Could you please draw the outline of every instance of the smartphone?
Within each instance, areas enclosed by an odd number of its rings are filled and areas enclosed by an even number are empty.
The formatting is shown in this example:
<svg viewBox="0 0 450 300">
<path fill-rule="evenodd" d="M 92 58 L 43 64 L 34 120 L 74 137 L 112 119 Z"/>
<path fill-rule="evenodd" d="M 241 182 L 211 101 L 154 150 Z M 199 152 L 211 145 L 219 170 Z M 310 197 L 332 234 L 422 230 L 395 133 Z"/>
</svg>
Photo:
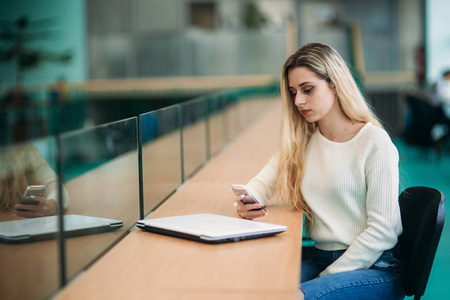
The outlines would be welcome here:
<svg viewBox="0 0 450 300">
<path fill-rule="evenodd" d="M 233 192 L 238 196 L 244 195 L 246 196 L 250 196 L 251 199 L 245 198 L 242 199 L 242 202 L 245 204 L 260 203 L 252 194 L 248 191 L 244 185 L 237 184 L 233 184 L 230 186 Z M 261 209 L 265 211 L 267 211 L 262 207 L 261 205 Z M 261 210 L 259 209 L 252 209 L 255 210 Z"/>
<path fill-rule="evenodd" d="M 32 198 L 34 196 L 38 196 L 42 197 L 43 196 L 46 189 L 45 185 L 29 185 L 23 194 L 20 200 L 20 203 L 23 204 L 32 205 L 36 205 L 40 202 Z"/>
</svg>

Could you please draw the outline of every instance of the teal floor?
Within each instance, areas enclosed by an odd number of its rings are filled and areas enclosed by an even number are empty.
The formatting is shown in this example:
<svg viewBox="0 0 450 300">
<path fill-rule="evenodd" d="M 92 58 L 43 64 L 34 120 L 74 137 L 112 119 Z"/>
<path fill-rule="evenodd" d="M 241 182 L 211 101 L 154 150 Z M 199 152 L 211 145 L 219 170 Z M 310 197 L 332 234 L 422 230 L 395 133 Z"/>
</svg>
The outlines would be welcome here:
<svg viewBox="0 0 450 300">
<path fill-rule="evenodd" d="M 445 154 L 440 160 L 433 151 L 424 152 L 423 150 L 408 146 L 401 140 L 394 141 L 399 151 L 400 159 L 400 176 L 401 190 L 410 186 L 428 186 L 438 189 L 444 193 L 449 200 L 450 198 L 450 154 Z M 447 204 L 446 216 L 446 220 L 430 276 L 426 290 L 424 295 L 421 299 L 425 300 L 450 299 L 450 206 Z M 406 299 L 411 299 L 414 297 L 407 297 Z"/>
</svg>

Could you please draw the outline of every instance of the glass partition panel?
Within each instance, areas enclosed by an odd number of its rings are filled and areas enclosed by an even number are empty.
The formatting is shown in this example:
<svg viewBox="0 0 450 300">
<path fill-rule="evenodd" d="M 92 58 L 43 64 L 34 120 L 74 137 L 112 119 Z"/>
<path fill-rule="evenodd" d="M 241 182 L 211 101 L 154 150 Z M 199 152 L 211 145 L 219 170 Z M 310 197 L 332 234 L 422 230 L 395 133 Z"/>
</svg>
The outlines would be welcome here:
<svg viewBox="0 0 450 300">
<path fill-rule="evenodd" d="M 249 97 L 248 95 L 241 98 L 242 102 L 242 107 L 243 115 L 247 118 L 251 119 L 255 118 L 259 115 L 260 109 L 259 100 L 258 102 L 256 98 L 252 97 Z"/>
<path fill-rule="evenodd" d="M 214 155 L 217 151 L 221 149 L 228 140 L 227 123 L 227 117 L 226 113 L 227 103 L 227 99 L 222 95 L 210 98 L 207 100 L 208 110 L 209 146 L 209 154 Z"/>
<path fill-rule="evenodd" d="M 1 128 L 0 144 L 10 144 L 27 141 L 41 137 L 46 136 L 48 132 L 46 126 L 48 122 L 46 112 L 50 109 L 44 108 L 21 108 L 19 109 L 9 109 L 4 111 L 0 111 L 0 130 Z"/>
<path fill-rule="evenodd" d="M 87 105 L 86 96 L 80 95 L 78 99 L 73 98 L 69 101 L 64 102 L 59 105 L 60 120 L 63 120 L 58 124 L 60 127 L 60 132 L 70 131 L 71 130 L 75 130 L 83 127 L 85 123 L 88 119 Z M 70 96 L 75 97 L 73 94 Z"/>
<path fill-rule="evenodd" d="M 251 95 L 246 95 L 241 98 L 243 105 L 242 109 L 244 112 L 244 119 L 249 119 L 251 120 L 259 117 L 263 113 L 267 111 L 270 107 L 271 100 L 280 98 L 272 95 L 253 94 L 249 94 Z"/>
<path fill-rule="evenodd" d="M 0 131 L 2 134 L 0 137 L 0 144 L 15 143 L 57 134 L 66 131 L 77 129 L 82 127 L 86 120 L 85 105 L 84 101 L 65 103 L 61 105 L 41 105 L 32 107 L 8 109 L 2 111 L 0 108 Z"/>
<path fill-rule="evenodd" d="M 187 179 L 197 171 L 207 159 L 207 144 L 208 144 L 206 132 L 206 99 L 198 99 L 180 104 L 181 111 L 182 127 L 183 154 L 184 174 L 183 178 Z"/>
<path fill-rule="evenodd" d="M 64 218 L 64 231 L 66 250 L 66 269 L 67 279 L 71 278 L 101 255 L 117 241 L 127 234 L 129 230 L 139 218 L 139 182 L 138 159 L 137 126 L 137 117 L 106 124 L 88 129 L 69 132 L 61 135 L 61 160 L 64 185 L 64 192 L 69 195 Z M 73 233 L 71 228 L 81 228 Z"/>
<path fill-rule="evenodd" d="M 162 201 L 170 195 L 181 183 L 182 178 L 181 163 L 180 119 L 179 110 L 179 106 L 172 106 L 163 109 L 140 115 L 141 136 L 142 144 L 142 172 L 144 207 L 144 215 L 146 215 L 151 211 Z"/>
<path fill-rule="evenodd" d="M 251 126 L 252 122 L 260 117 L 261 114 L 267 112 L 272 107 L 271 104 L 274 100 L 281 99 L 281 97 L 272 91 L 261 91 L 248 89 L 250 90 L 241 90 L 230 93 L 227 94 L 227 126 L 228 140 L 233 139 L 241 130 L 245 130 L 249 126 Z"/>
<path fill-rule="evenodd" d="M 267 113 L 270 109 L 273 109 L 273 104 L 278 101 L 281 102 L 282 102 L 282 100 L 281 95 L 267 94 L 265 95 L 261 95 L 257 98 L 260 99 L 256 101 L 259 108 L 260 109 L 259 112 L 261 114 Z M 281 114 L 281 109 L 279 110 L 280 114 Z"/>
<path fill-rule="evenodd" d="M 250 117 L 251 111 L 246 111 L 244 107 L 240 98 L 239 92 L 235 92 L 227 96 L 227 128 L 228 138 L 227 136 L 228 141 L 232 139 L 242 130 L 244 126 L 250 125 L 251 118 Z"/>
<path fill-rule="evenodd" d="M 60 284 L 59 244 L 58 233 L 59 226 L 57 213 L 58 192 L 59 180 L 57 174 L 56 161 L 57 145 L 55 136 L 41 139 L 28 141 L 23 143 L 11 145 L 4 144 L 0 146 L 0 299 L 47 299 L 59 288 Z"/>
<path fill-rule="evenodd" d="M 34 110 L 36 117 L 36 126 L 38 129 L 36 133 L 40 136 L 49 135 L 56 135 L 62 131 L 60 124 L 59 113 L 57 106 L 44 106 L 40 107 L 36 107 Z"/>
</svg>

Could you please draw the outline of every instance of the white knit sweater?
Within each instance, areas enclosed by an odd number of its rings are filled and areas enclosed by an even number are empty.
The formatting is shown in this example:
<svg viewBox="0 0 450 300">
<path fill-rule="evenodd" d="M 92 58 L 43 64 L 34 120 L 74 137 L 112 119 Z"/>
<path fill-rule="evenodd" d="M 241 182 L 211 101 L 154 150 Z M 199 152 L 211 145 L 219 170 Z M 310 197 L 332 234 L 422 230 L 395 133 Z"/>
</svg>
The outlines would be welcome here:
<svg viewBox="0 0 450 300">
<path fill-rule="evenodd" d="M 305 156 L 305 175 L 301 185 L 303 195 L 312 212 L 313 222 L 309 228 L 308 233 L 315 242 L 316 247 L 323 250 L 335 250 L 348 249 L 343 255 L 320 274 L 320 276 L 346 271 L 369 268 L 381 255 L 383 251 L 393 248 L 402 229 L 398 200 L 398 153 L 389 136 L 383 129 L 368 123 L 350 140 L 342 143 L 329 141 L 317 130 L 313 135 L 306 149 Z M 246 185 L 250 192 L 265 205 L 274 194 L 273 186 L 276 180 L 277 161 L 275 157 Z"/>
</svg>

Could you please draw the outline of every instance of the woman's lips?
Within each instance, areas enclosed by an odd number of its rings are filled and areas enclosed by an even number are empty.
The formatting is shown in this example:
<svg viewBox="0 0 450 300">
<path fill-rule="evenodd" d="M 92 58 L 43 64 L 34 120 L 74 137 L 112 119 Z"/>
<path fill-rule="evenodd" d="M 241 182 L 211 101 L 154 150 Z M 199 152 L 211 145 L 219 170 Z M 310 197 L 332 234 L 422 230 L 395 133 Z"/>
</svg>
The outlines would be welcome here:
<svg viewBox="0 0 450 300">
<path fill-rule="evenodd" d="M 300 110 L 301 114 L 304 116 L 308 115 L 311 111 L 312 110 Z"/>
</svg>

